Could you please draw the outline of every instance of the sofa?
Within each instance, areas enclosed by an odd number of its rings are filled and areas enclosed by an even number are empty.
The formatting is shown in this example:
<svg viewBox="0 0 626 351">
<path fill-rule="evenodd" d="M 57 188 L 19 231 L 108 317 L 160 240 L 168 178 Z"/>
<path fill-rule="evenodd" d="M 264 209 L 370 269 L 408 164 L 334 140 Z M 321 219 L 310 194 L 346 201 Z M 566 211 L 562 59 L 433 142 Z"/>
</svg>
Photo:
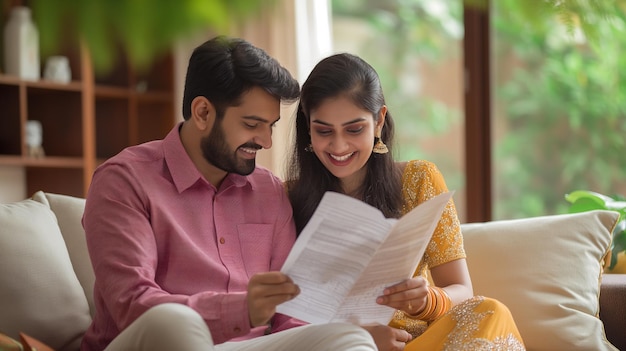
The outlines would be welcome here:
<svg viewBox="0 0 626 351">
<path fill-rule="evenodd" d="M 515 319 L 528 350 L 626 350 L 626 274 L 605 274 L 604 269 L 611 238 L 611 231 L 617 220 L 617 213 L 605 211 L 592 211 L 584 213 L 466 224 L 462 226 L 469 267 L 476 294 L 496 298 L 508 306 Z M 89 325 L 94 312 L 92 297 L 94 279 L 81 222 L 85 199 L 39 191 L 24 201 L 0 205 L 0 333 L 17 340 L 21 332 L 59 351 L 78 350 L 82 336 Z"/>
</svg>

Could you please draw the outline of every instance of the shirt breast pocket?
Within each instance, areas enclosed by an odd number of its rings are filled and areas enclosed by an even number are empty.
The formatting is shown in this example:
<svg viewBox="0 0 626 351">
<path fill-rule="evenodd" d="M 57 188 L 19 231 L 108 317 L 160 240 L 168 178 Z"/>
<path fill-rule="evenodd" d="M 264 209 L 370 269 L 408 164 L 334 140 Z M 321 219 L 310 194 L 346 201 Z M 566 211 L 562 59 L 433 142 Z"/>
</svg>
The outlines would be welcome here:
<svg viewBox="0 0 626 351">
<path fill-rule="evenodd" d="M 237 228 L 241 245 L 242 255 L 245 268 L 250 277 L 256 273 L 269 271 L 272 254 L 272 245 L 274 233 L 274 225 L 270 224 L 239 224 Z"/>
</svg>

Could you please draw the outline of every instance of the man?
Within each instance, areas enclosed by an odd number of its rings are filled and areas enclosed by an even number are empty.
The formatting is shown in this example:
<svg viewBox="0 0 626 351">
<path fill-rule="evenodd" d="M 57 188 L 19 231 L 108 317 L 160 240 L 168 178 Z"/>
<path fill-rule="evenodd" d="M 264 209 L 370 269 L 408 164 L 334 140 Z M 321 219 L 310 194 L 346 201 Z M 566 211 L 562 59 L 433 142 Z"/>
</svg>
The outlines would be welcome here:
<svg viewBox="0 0 626 351">
<path fill-rule="evenodd" d="M 217 37 L 197 47 L 190 58 L 183 101 L 183 121 L 163 139 L 128 148 L 106 162 L 95 171 L 87 199 L 83 222 L 96 279 L 94 293 L 96 308 L 94 320 L 83 340 L 82 350 L 369 350 L 376 350 L 372 338 L 363 328 L 347 324 L 313 326 L 274 312 L 277 305 L 296 296 L 300 288 L 279 271 L 295 240 L 295 229 L 290 205 L 280 180 L 265 169 L 254 165 L 257 150 L 271 147 L 272 128 L 279 119 L 281 100 L 292 101 L 299 96 L 299 86 L 286 69 L 263 51 L 240 39 Z"/>
</svg>

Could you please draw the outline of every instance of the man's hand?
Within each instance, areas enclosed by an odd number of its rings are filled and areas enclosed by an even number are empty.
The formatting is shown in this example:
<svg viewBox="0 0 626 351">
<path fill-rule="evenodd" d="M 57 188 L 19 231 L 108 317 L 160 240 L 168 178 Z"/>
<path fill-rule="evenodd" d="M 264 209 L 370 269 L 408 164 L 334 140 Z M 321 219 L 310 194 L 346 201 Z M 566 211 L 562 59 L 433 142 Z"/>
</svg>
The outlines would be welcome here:
<svg viewBox="0 0 626 351">
<path fill-rule="evenodd" d="M 390 327 L 386 325 L 376 324 L 364 325 L 362 327 L 370 333 L 374 340 L 379 351 L 397 351 L 404 350 L 405 346 L 413 337 L 407 332 L 403 330 Z"/>
<path fill-rule="evenodd" d="M 248 293 L 247 298 L 250 322 L 252 327 L 261 326 L 267 324 L 275 313 L 276 306 L 284 302 L 292 299 L 300 293 L 299 287 L 287 276 L 280 272 L 268 272 L 264 273 L 258 273 L 251 277 L 248 286 Z"/>
<path fill-rule="evenodd" d="M 428 291 L 427 289 L 428 283 L 426 279 L 422 277 L 413 277 L 415 278 L 405 280 L 399 283 L 384 289 L 383 295 L 378 297 L 376 301 L 379 304 L 388 306 L 400 310 L 404 311 L 411 315 L 416 315 L 425 308 Z"/>
</svg>

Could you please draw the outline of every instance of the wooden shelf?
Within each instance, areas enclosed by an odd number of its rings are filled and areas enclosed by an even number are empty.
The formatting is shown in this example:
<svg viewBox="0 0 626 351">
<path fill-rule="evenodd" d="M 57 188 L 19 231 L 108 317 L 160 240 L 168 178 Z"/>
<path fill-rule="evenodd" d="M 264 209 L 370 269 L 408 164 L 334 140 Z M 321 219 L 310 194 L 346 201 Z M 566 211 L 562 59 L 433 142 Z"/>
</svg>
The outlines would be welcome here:
<svg viewBox="0 0 626 351">
<path fill-rule="evenodd" d="M 0 164 L 7 166 L 43 167 L 46 168 L 84 168 L 84 160 L 79 157 L 62 157 L 46 156 L 39 158 L 24 156 L 4 156 L 0 156 Z"/>
<path fill-rule="evenodd" d="M 27 88 L 34 88 L 54 90 L 71 91 L 80 91 L 83 89 L 82 82 L 78 81 L 72 81 L 68 83 L 59 83 L 45 80 L 35 81 L 21 80 L 13 76 L 6 75 L 0 74 L 0 85 L 16 86 L 17 87 L 23 86 Z"/>
<path fill-rule="evenodd" d="M 171 103 L 173 99 L 172 92 L 161 91 L 159 92 L 148 92 L 144 93 L 136 92 L 132 94 L 141 102 L 156 102 Z"/>
<path fill-rule="evenodd" d="M 97 98 L 127 98 L 132 94 L 129 88 L 114 86 L 99 85 L 95 87 L 95 94 Z"/>
<path fill-rule="evenodd" d="M 65 43 L 53 54 L 68 56 L 73 80 L 66 84 L 43 80 L 33 81 L 21 79 L 0 73 L 0 166 L 24 167 L 26 171 L 26 185 L 28 196 L 39 190 L 85 197 L 94 171 L 97 166 L 126 147 L 150 140 L 163 138 L 176 123 L 173 93 L 173 62 L 172 55 L 156 58 L 152 67 L 136 72 L 120 52 L 118 63 L 106 74 L 97 76 L 93 69 L 89 53 L 83 45 Z M 24 139 L 25 126 L 28 119 L 41 121 L 43 132 L 43 146 L 46 156 L 42 158 L 30 157 Z M 40 62 L 45 62 L 46 57 L 42 57 Z"/>
</svg>

